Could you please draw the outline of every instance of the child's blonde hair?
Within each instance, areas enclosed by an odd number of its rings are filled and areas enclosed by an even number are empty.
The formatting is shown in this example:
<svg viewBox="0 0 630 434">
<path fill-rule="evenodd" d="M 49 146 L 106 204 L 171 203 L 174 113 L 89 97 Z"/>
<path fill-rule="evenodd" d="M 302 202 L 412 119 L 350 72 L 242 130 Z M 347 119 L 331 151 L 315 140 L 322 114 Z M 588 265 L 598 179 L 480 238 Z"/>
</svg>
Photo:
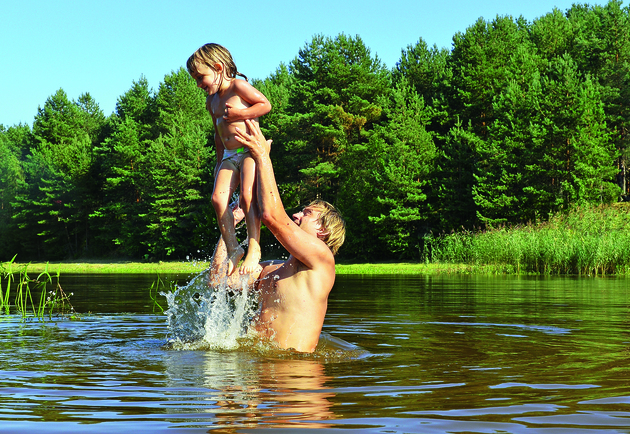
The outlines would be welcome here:
<svg viewBox="0 0 630 434">
<path fill-rule="evenodd" d="M 187 60 L 187 67 L 189 74 L 198 73 L 198 65 L 203 64 L 212 69 L 215 69 L 214 65 L 217 63 L 223 64 L 227 77 L 234 78 L 238 75 L 242 77 L 247 81 L 247 77 L 238 71 L 230 53 L 225 47 L 215 43 L 209 43 L 204 45 L 194 52 Z"/>
<path fill-rule="evenodd" d="M 325 234 L 322 239 L 330 249 L 335 256 L 339 249 L 345 241 L 345 222 L 338 209 L 326 201 L 320 200 L 313 200 L 307 207 L 311 207 L 320 212 L 318 221 Z"/>
</svg>

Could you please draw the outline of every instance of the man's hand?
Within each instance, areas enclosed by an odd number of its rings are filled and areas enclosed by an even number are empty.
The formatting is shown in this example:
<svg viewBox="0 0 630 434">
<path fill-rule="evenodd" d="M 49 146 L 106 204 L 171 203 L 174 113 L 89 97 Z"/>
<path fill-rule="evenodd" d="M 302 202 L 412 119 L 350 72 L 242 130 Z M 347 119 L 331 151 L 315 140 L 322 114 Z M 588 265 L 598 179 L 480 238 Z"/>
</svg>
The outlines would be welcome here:
<svg viewBox="0 0 630 434">
<path fill-rule="evenodd" d="M 249 149 L 250 153 L 255 160 L 259 159 L 264 155 L 269 155 L 272 140 L 266 140 L 260 129 L 259 124 L 249 119 L 248 118 L 245 122 L 251 134 L 249 134 L 245 131 L 241 131 L 237 126 L 235 139 Z"/>
</svg>

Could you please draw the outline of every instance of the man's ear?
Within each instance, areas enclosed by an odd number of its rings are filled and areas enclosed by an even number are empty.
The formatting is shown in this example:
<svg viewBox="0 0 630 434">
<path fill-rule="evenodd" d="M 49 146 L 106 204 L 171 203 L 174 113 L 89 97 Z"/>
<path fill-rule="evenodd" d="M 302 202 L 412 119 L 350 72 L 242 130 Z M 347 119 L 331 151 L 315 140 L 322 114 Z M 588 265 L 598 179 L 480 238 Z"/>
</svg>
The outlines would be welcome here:
<svg viewBox="0 0 630 434">
<path fill-rule="evenodd" d="M 330 233 L 331 232 L 327 231 L 322 228 L 321 228 L 317 230 L 317 237 L 322 240 L 324 240 Z"/>
</svg>

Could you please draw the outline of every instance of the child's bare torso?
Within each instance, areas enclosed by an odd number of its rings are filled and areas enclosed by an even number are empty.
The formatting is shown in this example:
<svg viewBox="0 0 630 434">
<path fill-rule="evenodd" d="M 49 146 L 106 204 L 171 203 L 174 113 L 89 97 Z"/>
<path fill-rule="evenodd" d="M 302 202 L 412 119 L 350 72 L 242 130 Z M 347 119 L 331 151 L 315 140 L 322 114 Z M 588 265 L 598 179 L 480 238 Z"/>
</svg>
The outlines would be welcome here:
<svg viewBox="0 0 630 434">
<path fill-rule="evenodd" d="M 242 132 L 248 130 L 244 121 L 229 122 L 222 117 L 226 115 L 226 104 L 228 104 L 234 109 L 243 109 L 251 106 L 239 96 L 232 93 L 221 97 L 217 94 L 212 95 L 208 97 L 207 105 L 215 121 L 216 132 L 219 136 L 225 148 L 229 150 L 234 150 L 243 146 L 235 138 L 236 132 L 236 128 L 240 128 Z M 258 122 L 258 118 L 254 118 L 253 121 Z"/>
</svg>

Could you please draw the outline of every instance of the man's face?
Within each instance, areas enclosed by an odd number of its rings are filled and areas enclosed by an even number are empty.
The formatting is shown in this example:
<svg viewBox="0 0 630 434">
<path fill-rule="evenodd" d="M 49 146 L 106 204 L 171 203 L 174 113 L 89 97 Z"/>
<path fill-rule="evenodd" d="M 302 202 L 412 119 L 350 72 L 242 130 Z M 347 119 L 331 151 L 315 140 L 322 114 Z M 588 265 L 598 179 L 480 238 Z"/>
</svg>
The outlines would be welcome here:
<svg viewBox="0 0 630 434">
<path fill-rule="evenodd" d="M 321 212 L 316 209 L 312 207 L 306 207 L 301 211 L 297 213 L 293 214 L 293 220 L 300 228 L 304 230 L 308 233 L 317 236 L 321 226 L 318 220 Z"/>
</svg>

